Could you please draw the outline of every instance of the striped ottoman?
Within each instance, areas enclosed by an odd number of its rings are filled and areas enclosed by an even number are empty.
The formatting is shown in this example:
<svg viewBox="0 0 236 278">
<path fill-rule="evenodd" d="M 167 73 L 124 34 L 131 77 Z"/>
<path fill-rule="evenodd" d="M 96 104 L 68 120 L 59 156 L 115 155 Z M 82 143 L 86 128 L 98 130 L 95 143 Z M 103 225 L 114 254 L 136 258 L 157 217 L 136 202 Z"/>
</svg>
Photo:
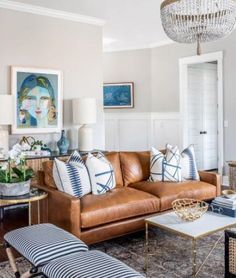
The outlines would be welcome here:
<svg viewBox="0 0 236 278">
<path fill-rule="evenodd" d="M 42 267 L 41 271 L 48 277 L 53 278 L 115 278 L 139 278 L 144 277 L 123 263 L 116 259 L 111 257 L 108 255 L 99 251 L 93 251 L 83 252 L 74 254 L 60 259 L 46 265 Z"/>
<path fill-rule="evenodd" d="M 24 257 L 34 266 L 29 272 L 34 273 L 38 271 L 38 267 L 40 267 L 50 262 L 65 256 L 75 254 L 73 253 L 88 251 L 88 248 L 86 244 L 73 235 L 51 224 L 39 224 L 37 225 L 29 226 L 22 228 L 14 230 L 5 234 L 4 238 L 6 245 L 6 250 L 9 260 L 14 272 L 16 277 L 19 277 L 19 273 L 15 263 L 11 248 L 12 247 L 15 249 Z"/>
<path fill-rule="evenodd" d="M 71 234 L 51 224 L 39 224 L 15 230 L 7 233 L 4 237 L 6 250 L 10 264 L 14 272 L 16 278 L 23 277 L 34 277 L 39 275 L 50 278 L 138 278 L 143 277 L 126 265 L 118 260 L 113 258 L 106 254 L 99 251 L 88 251 L 87 245 L 79 239 Z M 32 268 L 21 276 L 17 268 L 11 247 L 15 249 L 33 265 Z"/>
</svg>

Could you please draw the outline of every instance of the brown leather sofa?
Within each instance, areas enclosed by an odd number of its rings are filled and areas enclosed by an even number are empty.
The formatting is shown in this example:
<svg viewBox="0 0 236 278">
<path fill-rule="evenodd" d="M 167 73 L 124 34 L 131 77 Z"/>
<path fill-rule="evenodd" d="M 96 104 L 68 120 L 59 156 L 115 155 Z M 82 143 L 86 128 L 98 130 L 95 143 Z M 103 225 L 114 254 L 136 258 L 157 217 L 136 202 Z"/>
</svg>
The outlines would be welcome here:
<svg viewBox="0 0 236 278">
<path fill-rule="evenodd" d="M 69 231 L 80 238 L 88 244 L 95 243 L 137 231 L 144 228 L 144 219 L 154 214 L 171 209 L 171 202 L 178 198 L 194 198 L 204 200 L 209 200 L 219 195 L 221 190 L 220 185 L 220 177 L 215 173 L 199 172 L 201 181 L 187 181 L 178 183 L 162 182 L 148 182 L 150 162 L 150 152 L 112 152 L 107 154 L 107 158 L 113 165 L 117 184 L 115 189 L 99 196 L 90 194 L 79 199 L 57 190 L 52 175 L 53 161 L 48 161 L 43 164 L 44 171 L 39 172 L 39 187 L 48 192 L 48 199 L 42 202 L 41 213 L 43 216 L 43 221 L 52 223 Z"/>
</svg>

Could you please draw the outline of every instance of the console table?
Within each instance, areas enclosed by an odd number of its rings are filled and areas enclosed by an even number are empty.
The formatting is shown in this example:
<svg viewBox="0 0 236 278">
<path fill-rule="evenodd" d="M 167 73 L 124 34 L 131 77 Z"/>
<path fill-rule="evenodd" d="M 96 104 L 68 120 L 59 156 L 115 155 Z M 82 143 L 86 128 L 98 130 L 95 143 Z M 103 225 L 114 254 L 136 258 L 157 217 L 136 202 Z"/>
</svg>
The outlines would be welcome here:
<svg viewBox="0 0 236 278">
<path fill-rule="evenodd" d="M 43 162 L 50 160 L 54 160 L 56 158 L 67 159 L 72 154 L 74 150 L 69 150 L 68 152 L 64 154 L 59 154 L 61 153 L 54 151 L 55 152 L 51 152 L 51 154 L 47 156 L 39 156 L 27 157 L 26 160 L 27 166 L 33 169 L 36 175 L 35 178 L 32 179 L 32 183 L 31 184 L 32 186 L 36 184 L 37 182 L 37 172 L 41 170 L 42 170 L 42 166 Z M 98 150 L 94 150 L 90 152 L 95 154 L 100 151 L 104 153 L 106 152 L 104 151 Z M 82 152 L 77 150 L 80 154 L 82 156 L 87 155 L 87 152 Z M 7 161 L 5 160 L 0 160 L 0 163 L 3 162 Z"/>
</svg>

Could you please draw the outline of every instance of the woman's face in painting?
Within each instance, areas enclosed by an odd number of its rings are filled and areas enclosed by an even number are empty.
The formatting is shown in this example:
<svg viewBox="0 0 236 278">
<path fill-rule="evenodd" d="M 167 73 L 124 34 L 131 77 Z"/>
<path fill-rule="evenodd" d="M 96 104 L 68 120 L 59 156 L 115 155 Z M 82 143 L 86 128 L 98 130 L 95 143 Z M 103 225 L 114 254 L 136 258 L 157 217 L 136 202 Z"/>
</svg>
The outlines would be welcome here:
<svg viewBox="0 0 236 278">
<path fill-rule="evenodd" d="M 41 119 L 47 116 L 49 109 L 51 105 L 51 100 L 50 95 L 47 89 L 39 86 L 36 86 L 36 87 L 29 91 L 27 95 L 22 102 L 22 109 L 27 110 L 33 118 Z"/>
</svg>

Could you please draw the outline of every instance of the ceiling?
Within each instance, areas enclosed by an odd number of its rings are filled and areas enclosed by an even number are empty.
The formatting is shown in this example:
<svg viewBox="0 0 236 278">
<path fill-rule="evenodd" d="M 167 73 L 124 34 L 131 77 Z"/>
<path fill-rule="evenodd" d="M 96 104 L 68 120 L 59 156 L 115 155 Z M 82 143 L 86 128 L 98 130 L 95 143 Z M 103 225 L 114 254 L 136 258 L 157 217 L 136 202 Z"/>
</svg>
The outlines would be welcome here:
<svg viewBox="0 0 236 278">
<path fill-rule="evenodd" d="M 41 6 L 54 9 L 62 10 L 105 19 L 106 23 L 104 27 L 104 51 L 111 51 L 146 48 L 165 44 L 170 42 L 162 29 L 160 18 L 160 6 L 161 0 L 16 0 L 19 2 Z"/>
</svg>

